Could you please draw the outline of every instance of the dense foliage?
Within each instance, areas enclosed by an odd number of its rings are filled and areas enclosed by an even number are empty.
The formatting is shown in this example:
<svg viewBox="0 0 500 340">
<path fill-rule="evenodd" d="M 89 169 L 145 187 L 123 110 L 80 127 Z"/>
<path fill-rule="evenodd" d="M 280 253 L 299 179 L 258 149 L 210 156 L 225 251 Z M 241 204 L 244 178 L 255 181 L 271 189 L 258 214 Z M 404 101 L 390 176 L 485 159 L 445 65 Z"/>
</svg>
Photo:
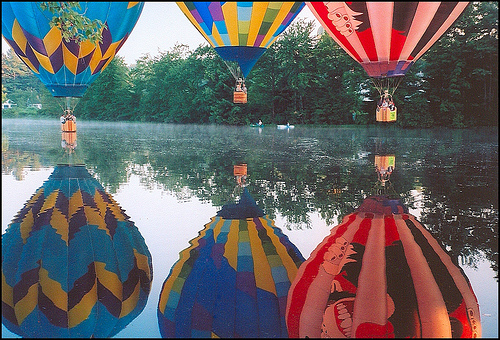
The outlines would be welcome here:
<svg viewBox="0 0 500 340">
<path fill-rule="evenodd" d="M 102 42 L 101 30 L 103 29 L 104 25 L 99 19 L 91 20 L 86 16 L 81 14 L 76 10 L 81 10 L 80 2 L 40 2 L 40 9 L 49 11 L 54 15 L 52 19 L 49 23 L 50 27 L 57 27 L 61 32 L 62 37 L 68 42 L 72 40 L 80 43 L 85 40 L 89 40 L 95 43 Z"/>
<path fill-rule="evenodd" d="M 247 78 L 248 103 L 243 105 L 232 103 L 234 80 L 223 61 L 209 45 L 201 45 L 193 51 L 184 45 L 178 45 L 154 57 L 146 54 L 130 68 L 118 56 L 91 86 L 74 110 L 79 118 L 98 120 L 127 120 L 184 123 L 246 124 L 260 120 L 269 124 L 353 124 L 375 123 L 375 103 L 379 96 L 363 69 L 325 33 L 316 35 L 316 23 L 298 19 L 284 32 L 259 60 Z M 498 125 L 498 2 L 473 2 L 465 11 L 461 17 L 452 27 L 412 68 L 396 91 L 394 98 L 398 108 L 398 125 L 404 127 L 448 126 L 457 128 L 483 125 Z M 11 51 L 2 55 L 2 100 L 9 99 L 19 105 L 16 109 L 3 110 L 3 116 L 24 114 L 59 115 L 60 109 L 48 92 Z M 26 104 L 38 100 L 43 104 L 43 110 L 25 109 Z"/>
</svg>

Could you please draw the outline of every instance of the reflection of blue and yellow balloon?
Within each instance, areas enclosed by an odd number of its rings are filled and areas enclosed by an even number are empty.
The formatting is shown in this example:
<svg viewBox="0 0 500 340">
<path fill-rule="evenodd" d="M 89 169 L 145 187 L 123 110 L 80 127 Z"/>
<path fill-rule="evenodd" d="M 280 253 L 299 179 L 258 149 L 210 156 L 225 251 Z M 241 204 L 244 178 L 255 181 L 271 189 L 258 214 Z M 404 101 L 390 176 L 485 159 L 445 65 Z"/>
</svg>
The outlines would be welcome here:
<svg viewBox="0 0 500 340">
<path fill-rule="evenodd" d="M 129 36 L 141 13 L 144 3 L 140 2 L 80 2 L 81 10 L 76 10 L 91 20 L 99 19 L 105 26 L 102 30 L 102 43 L 94 44 L 87 40 L 80 45 L 73 41 L 67 42 L 63 39 L 60 30 L 56 27 L 50 27 L 49 23 L 54 15 L 49 10 L 41 11 L 39 2 L 2 2 L 2 35 L 15 52 L 21 59 L 47 87 L 54 97 L 82 97 L 86 90 L 111 61 Z"/>
<path fill-rule="evenodd" d="M 473 338 L 482 336 L 478 303 L 468 279 L 460 268 L 433 237 L 399 201 L 380 196 L 373 196 L 366 199 L 355 212 L 346 216 L 316 248 L 301 266 L 289 292 L 286 315 L 286 321 L 290 337 L 371 338 Z"/>
<path fill-rule="evenodd" d="M 152 272 L 151 256 L 143 238 L 135 225 L 113 199 L 89 173 L 84 166 L 57 166 L 47 181 L 38 189 L 13 220 L 2 237 L 2 322 L 13 333 L 26 337 L 107 337 L 115 335 L 140 314 L 145 306 L 151 288 Z"/>
<path fill-rule="evenodd" d="M 288 337 L 284 318 L 288 291 L 299 266 L 304 260 L 299 251 L 280 230 L 269 217 L 264 215 L 245 188 L 238 204 L 226 204 L 200 233 L 198 237 L 190 241 L 191 245 L 180 253 L 180 258 L 171 269 L 170 273 L 163 285 L 158 306 L 158 319 L 161 335 L 167 337 Z"/>
<path fill-rule="evenodd" d="M 223 59 L 227 61 L 234 61 L 238 63 L 245 78 L 252 68 L 265 51 L 288 26 L 304 6 L 304 2 L 241 2 L 177 2 L 180 9 Z"/>
</svg>

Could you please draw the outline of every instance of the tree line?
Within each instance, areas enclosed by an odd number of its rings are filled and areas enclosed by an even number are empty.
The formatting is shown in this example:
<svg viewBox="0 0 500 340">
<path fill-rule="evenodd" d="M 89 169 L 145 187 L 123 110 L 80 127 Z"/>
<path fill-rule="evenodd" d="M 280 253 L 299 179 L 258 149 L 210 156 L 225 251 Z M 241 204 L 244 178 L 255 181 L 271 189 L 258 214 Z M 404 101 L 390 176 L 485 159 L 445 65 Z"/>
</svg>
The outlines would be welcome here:
<svg viewBox="0 0 500 340">
<path fill-rule="evenodd" d="M 375 109 L 379 94 L 361 66 L 333 41 L 315 22 L 302 19 L 294 22 L 267 50 L 254 67 L 247 78 L 248 104 L 233 104 L 232 98 L 235 81 L 224 62 L 208 44 L 203 44 L 191 51 L 188 46 L 180 44 L 156 56 L 144 55 L 131 67 L 127 66 L 122 58 L 117 56 L 90 87 L 75 108 L 74 114 L 81 119 L 117 121 L 124 120 L 175 123 L 207 123 L 241 125 L 261 120 L 268 124 L 308 124 L 327 125 L 350 124 L 375 124 Z M 498 2 L 472 2 L 459 19 L 412 67 L 393 95 L 398 109 L 397 127 L 418 127 L 445 126 L 459 128 L 498 124 Z M 17 108 L 2 111 L 2 116 L 58 116 L 61 112 L 61 105 L 44 87 L 11 50 L 2 55 L 2 102 L 9 99 L 18 104 Z M 25 107 L 39 101 L 44 107 L 40 110 Z"/>
</svg>

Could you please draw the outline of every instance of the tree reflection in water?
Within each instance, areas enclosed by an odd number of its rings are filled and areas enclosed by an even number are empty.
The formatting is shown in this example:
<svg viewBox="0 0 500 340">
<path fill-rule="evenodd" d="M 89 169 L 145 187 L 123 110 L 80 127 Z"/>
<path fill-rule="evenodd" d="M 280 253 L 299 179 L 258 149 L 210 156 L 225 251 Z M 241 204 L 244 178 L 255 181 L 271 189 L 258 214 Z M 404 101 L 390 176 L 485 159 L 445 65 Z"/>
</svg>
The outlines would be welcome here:
<svg viewBox="0 0 500 340">
<path fill-rule="evenodd" d="M 286 218 L 285 228 L 291 229 L 311 227 L 311 213 L 317 213 L 329 226 L 340 223 L 340 217 L 351 213 L 370 192 L 376 180 L 374 169 L 374 156 L 383 152 L 394 153 L 398 165 L 391 177 L 394 189 L 408 208 L 418 211 L 418 218 L 455 258 L 472 266 L 483 256 L 490 262 L 493 269 L 498 273 L 498 138 L 496 130 L 487 128 L 463 130 L 401 130 L 394 127 L 349 127 L 317 128 L 297 126 L 293 131 L 285 132 L 267 127 L 260 132 L 244 127 L 125 123 L 79 122 L 78 150 L 87 167 L 111 194 L 132 175 L 139 175 L 145 188 L 160 188 L 175 195 L 180 201 L 194 197 L 221 207 L 232 194 L 234 179 L 227 175 L 238 162 L 247 163 L 252 172 L 246 180 L 256 202 L 274 219 L 278 213 Z M 8 147 L 2 150 L 4 164 L 9 164 L 8 168 L 2 167 L 3 173 L 10 173 L 26 166 L 25 162 L 18 162 L 18 152 L 36 152 L 42 167 L 55 166 L 58 152 L 58 130 L 50 127 L 59 122 L 36 122 L 38 129 L 27 129 L 16 120 L 3 120 L 2 133 L 8 141 Z"/>
</svg>

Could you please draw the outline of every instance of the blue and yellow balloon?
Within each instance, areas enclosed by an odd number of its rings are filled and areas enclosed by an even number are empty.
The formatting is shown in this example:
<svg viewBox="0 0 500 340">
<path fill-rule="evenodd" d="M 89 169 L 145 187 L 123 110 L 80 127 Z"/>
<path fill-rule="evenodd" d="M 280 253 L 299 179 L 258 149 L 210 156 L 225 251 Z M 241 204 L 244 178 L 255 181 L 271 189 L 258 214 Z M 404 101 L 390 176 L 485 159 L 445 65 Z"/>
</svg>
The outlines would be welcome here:
<svg viewBox="0 0 500 340">
<path fill-rule="evenodd" d="M 47 10 L 42 11 L 39 2 L 2 2 L 2 35 L 15 52 L 21 59 L 45 85 L 54 97 L 82 97 L 87 89 L 91 84 L 107 66 L 127 39 L 135 25 L 142 11 L 144 3 L 140 2 L 80 2 L 81 9 L 77 11 L 91 20 L 99 19 L 104 25 L 102 32 L 102 42 L 95 44 L 86 39 L 80 45 L 74 41 L 67 42 L 62 37 L 61 31 L 56 27 L 50 27 L 49 23 L 54 14 Z"/>
<path fill-rule="evenodd" d="M 177 2 L 178 6 L 190 21 L 205 38 L 225 62 L 237 62 L 241 70 L 242 76 L 246 78 L 252 68 L 265 51 L 276 39 L 278 35 L 284 31 L 298 14 L 304 6 L 304 2 Z M 235 78 L 239 75 L 233 74 Z"/>
</svg>

